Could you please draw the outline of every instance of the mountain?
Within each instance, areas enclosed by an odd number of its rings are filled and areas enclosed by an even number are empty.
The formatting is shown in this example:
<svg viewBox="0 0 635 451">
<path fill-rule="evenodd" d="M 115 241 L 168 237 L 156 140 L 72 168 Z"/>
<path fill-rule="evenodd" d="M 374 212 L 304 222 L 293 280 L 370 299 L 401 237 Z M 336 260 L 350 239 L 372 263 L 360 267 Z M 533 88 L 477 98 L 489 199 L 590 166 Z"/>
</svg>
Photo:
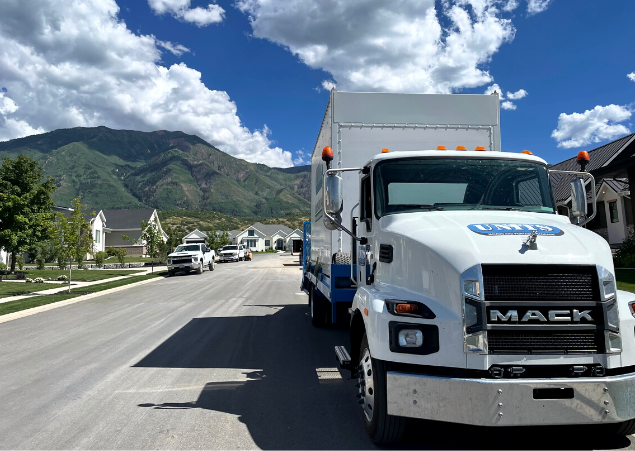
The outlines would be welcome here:
<svg viewBox="0 0 635 451">
<path fill-rule="evenodd" d="M 91 128 L 80 127 L 59 130 L 0 143 L 0 157 L 13 157 L 23 154 L 39 161 L 43 167 L 45 175 L 55 178 L 58 188 L 52 197 L 58 205 L 69 205 L 73 198 L 81 196 L 83 202 L 91 208 L 124 208 L 151 207 L 163 210 L 211 210 L 235 216 L 273 217 L 294 214 L 306 214 L 310 208 L 309 182 L 310 172 L 271 168 L 265 165 L 252 163 L 232 157 L 197 136 L 167 131 L 143 132 L 127 130 L 114 130 L 103 126 Z"/>
</svg>

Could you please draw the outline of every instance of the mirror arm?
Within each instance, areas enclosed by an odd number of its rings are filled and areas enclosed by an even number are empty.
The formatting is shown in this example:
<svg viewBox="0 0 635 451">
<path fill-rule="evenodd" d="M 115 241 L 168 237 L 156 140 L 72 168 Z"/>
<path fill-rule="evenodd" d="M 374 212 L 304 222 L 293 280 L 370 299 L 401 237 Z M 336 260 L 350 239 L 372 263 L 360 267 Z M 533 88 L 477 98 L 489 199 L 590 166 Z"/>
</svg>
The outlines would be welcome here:
<svg viewBox="0 0 635 451">
<path fill-rule="evenodd" d="M 577 225 L 582 226 L 594 219 L 597 213 L 596 200 L 596 193 L 595 180 L 591 173 L 585 172 L 572 171 L 556 170 L 549 170 L 549 174 L 553 173 L 578 175 L 582 177 L 589 177 L 591 182 L 591 189 L 592 205 L 593 211 L 591 215 Z"/>
<path fill-rule="evenodd" d="M 362 168 L 343 168 L 339 169 L 329 169 L 323 173 L 323 179 L 323 184 L 322 184 L 324 192 L 323 193 L 323 212 L 324 216 L 330 220 L 335 224 L 337 228 L 343 231 L 349 235 L 353 240 L 361 241 L 362 239 L 356 236 L 327 213 L 326 208 L 326 177 L 339 172 L 348 172 L 355 171 L 359 172 L 362 171 Z"/>
</svg>

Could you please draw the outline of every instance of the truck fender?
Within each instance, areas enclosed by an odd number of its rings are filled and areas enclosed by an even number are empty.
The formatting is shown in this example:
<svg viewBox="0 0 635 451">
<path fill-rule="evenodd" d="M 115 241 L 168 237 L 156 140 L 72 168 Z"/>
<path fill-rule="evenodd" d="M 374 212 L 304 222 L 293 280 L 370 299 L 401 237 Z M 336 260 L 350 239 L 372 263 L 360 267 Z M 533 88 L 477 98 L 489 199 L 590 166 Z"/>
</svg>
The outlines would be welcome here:
<svg viewBox="0 0 635 451">
<path fill-rule="evenodd" d="M 351 316 L 350 327 L 350 352 L 352 368 L 358 364 L 360 358 L 359 356 L 359 352 L 363 336 L 365 332 L 365 326 L 362 314 L 359 310 L 354 310 Z"/>
<path fill-rule="evenodd" d="M 620 331 L 622 344 L 621 363 L 622 366 L 628 366 L 635 365 L 635 319 L 629 305 L 630 303 L 635 302 L 635 293 L 618 290 L 617 293 L 618 308 L 620 324 Z"/>
</svg>

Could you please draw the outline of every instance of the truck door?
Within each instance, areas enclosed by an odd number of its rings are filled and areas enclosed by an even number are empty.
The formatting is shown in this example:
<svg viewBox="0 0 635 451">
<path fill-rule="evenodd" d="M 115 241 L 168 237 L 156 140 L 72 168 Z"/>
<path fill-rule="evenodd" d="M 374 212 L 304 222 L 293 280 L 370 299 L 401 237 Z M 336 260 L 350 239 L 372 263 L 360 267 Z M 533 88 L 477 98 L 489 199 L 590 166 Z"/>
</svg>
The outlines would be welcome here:
<svg viewBox="0 0 635 451">
<path fill-rule="evenodd" d="M 370 174 L 365 176 L 361 179 L 360 193 L 361 197 L 360 202 L 360 222 L 358 232 L 360 237 L 366 237 L 369 242 L 365 245 L 358 244 L 357 263 L 358 272 L 357 276 L 358 286 L 366 285 L 373 282 L 369 280 L 372 270 L 373 261 L 371 252 L 373 235 L 372 192 L 371 179 Z"/>
</svg>

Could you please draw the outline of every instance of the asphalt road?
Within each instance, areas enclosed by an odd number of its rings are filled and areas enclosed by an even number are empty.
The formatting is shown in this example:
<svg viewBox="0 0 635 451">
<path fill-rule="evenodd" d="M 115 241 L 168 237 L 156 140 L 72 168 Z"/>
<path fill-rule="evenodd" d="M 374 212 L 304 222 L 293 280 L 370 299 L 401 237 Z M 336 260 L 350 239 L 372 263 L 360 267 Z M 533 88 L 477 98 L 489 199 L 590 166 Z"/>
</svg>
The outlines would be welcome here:
<svg viewBox="0 0 635 451">
<path fill-rule="evenodd" d="M 375 448 L 366 436 L 352 381 L 335 369 L 333 345 L 347 343 L 347 329 L 341 328 L 314 329 L 309 322 L 306 294 L 299 292 L 300 271 L 296 256 L 257 254 L 252 262 L 218 264 L 215 271 L 175 277 L 0 324 L 0 448 L 5 449 L 353 449 Z M 500 429 L 465 427 L 434 422 L 411 421 L 403 448 L 523 448 L 527 449 L 584 448 L 609 449 L 634 447 L 629 439 L 607 437 L 599 428 L 512 428 Z"/>
</svg>

